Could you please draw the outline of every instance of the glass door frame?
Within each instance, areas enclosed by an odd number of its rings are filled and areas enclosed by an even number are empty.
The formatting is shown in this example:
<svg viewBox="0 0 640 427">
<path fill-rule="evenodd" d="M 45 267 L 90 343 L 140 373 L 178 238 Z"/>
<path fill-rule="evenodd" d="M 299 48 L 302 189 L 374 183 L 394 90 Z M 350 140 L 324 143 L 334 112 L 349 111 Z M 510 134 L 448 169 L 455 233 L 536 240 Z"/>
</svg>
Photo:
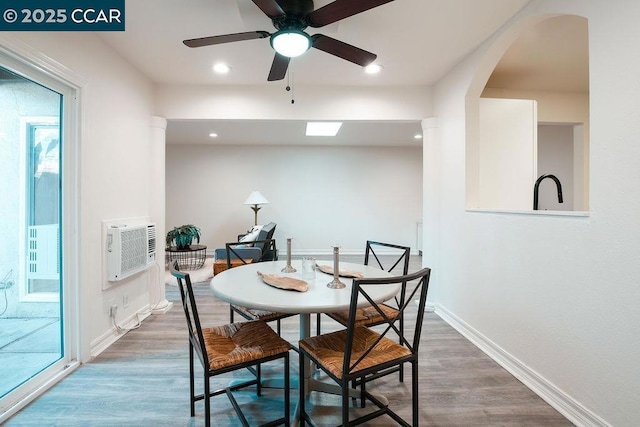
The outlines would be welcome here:
<svg viewBox="0 0 640 427">
<path fill-rule="evenodd" d="M 61 161 L 61 214 L 60 218 L 61 254 L 61 271 L 62 287 L 60 295 L 61 310 L 62 358 L 8 394 L 0 400 L 0 424 L 77 368 L 81 359 L 79 293 L 79 179 L 79 142 L 81 131 L 82 92 L 87 82 L 64 66 L 7 34 L 0 34 L 0 66 L 43 86 L 61 94 L 63 98 L 60 126 L 63 142 Z"/>
</svg>

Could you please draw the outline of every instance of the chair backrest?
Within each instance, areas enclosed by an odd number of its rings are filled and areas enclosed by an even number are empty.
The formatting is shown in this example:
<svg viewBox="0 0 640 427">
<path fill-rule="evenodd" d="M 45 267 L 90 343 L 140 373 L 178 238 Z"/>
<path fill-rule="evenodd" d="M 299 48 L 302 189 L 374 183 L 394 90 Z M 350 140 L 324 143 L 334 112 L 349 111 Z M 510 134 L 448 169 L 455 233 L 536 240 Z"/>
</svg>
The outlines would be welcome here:
<svg viewBox="0 0 640 427">
<path fill-rule="evenodd" d="M 179 290 L 188 328 L 189 340 L 204 367 L 208 367 L 209 365 L 207 352 L 204 343 L 204 339 L 190 277 L 188 273 L 179 272 L 179 265 L 177 260 L 169 264 L 170 272 L 177 280 Z"/>
<path fill-rule="evenodd" d="M 387 243 L 372 241 L 367 240 L 366 245 L 364 264 L 369 265 L 370 261 L 370 257 L 372 257 L 380 268 L 388 272 L 395 272 L 393 271 L 396 267 L 401 266 L 402 270 L 396 273 L 404 275 L 408 274 L 410 257 L 410 247 Z M 381 252 L 386 250 L 389 252 L 383 255 Z"/>
<path fill-rule="evenodd" d="M 409 350 L 411 357 L 418 357 L 419 347 L 431 269 L 424 268 L 411 274 L 381 278 L 366 278 L 353 280 L 349 313 L 347 325 L 347 341 L 343 363 L 343 372 L 348 373 L 353 372 L 361 360 L 379 343 L 382 338 L 388 338 Z M 363 352 L 361 357 L 357 360 L 351 360 L 351 352 L 356 328 L 366 328 L 362 326 L 357 326 L 358 318 L 357 302 L 366 300 L 385 320 L 382 324 L 384 328 L 377 340 L 359 345 L 358 350 Z M 407 293 L 407 297 L 401 304 L 395 317 L 389 318 L 380 307 L 369 295 L 370 289 L 377 286 L 391 285 L 392 284 L 400 284 L 402 293 Z M 410 333 L 413 329 L 413 336 L 408 338 L 404 331 Z M 404 328 L 399 328 L 400 318 L 404 323 Z M 416 298 L 418 302 L 417 309 L 414 302 Z M 395 337 L 400 337 L 399 343 Z M 393 333 L 393 337 L 387 336 Z"/>
<path fill-rule="evenodd" d="M 258 243 L 260 242 L 272 239 L 276 229 L 277 223 L 271 222 L 262 227 L 260 231 L 254 244 L 255 247 L 259 247 L 263 253 L 266 253 L 265 243 Z"/>
<path fill-rule="evenodd" d="M 234 259 L 240 260 L 243 264 L 247 264 L 250 259 L 253 262 L 262 262 L 264 259 L 266 254 L 271 253 L 276 253 L 276 243 L 275 239 L 270 239 L 268 240 L 258 240 L 254 241 L 254 246 L 250 248 L 245 247 L 247 242 L 233 242 L 225 244 L 226 250 L 227 267 L 232 269 L 232 264 L 231 260 Z M 246 249 L 255 249 L 253 251 L 249 251 Z M 260 248 L 258 252 L 255 248 Z"/>
</svg>

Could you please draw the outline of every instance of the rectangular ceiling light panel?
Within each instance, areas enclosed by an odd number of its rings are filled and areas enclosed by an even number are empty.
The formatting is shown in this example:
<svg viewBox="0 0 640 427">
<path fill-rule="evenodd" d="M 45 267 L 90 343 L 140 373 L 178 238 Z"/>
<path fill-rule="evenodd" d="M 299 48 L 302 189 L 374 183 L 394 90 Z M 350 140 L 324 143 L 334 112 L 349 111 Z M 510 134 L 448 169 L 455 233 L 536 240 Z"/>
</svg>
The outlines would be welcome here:
<svg viewBox="0 0 640 427">
<path fill-rule="evenodd" d="M 336 136 L 343 122 L 308 122 L 306 128 L 306 136 Z"/>
</svg>

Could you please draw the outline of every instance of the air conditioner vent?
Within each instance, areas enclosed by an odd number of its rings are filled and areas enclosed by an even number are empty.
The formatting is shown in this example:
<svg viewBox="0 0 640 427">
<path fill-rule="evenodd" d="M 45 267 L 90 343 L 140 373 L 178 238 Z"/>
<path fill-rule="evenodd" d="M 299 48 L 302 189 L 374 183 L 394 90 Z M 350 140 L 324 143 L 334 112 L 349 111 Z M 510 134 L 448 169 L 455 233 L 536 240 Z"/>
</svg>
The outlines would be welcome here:
<svg viewBox="0 0 640 427">
<path fill-rule="evenodd" d="M 148 254 L 152 254 L 151 253 L 155 254 L 156 250 L 156 230 L 155 225 L 149 225 L 148 228 Z"/>
<path fill-rule="evenodd" d="M 108 228 L 106 244 L 108 281 L 118 281 L 130 276 L 143 270 L 156 261 L 156 231 L 155 224 L 147 224 L 139 226 L 117 226 Z"/>
</svg>

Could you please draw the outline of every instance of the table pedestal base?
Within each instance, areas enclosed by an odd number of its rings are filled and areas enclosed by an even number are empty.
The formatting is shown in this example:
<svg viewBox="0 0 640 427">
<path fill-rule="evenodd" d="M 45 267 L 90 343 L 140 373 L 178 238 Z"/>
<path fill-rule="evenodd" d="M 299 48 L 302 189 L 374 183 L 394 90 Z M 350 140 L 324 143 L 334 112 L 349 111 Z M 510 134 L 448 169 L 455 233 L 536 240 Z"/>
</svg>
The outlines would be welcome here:
<svg viewBox="0 0 640 427">
<path fill-rule="evenodd" d="M 308 378 L 305 384 L 306 398 L 308 398 L 311 391 L 315 391 L 320 392 L 337 395 L 341 395 L 342 392 L 340 386 L 334 383 L 326 383 L 313 378 Z M 299 403 L 297 403 L 294 413 L 294 417 L 291 424 L 293 426 L 298 426 L 300 413 Z M 388 399 L 384 396 L 375 392 L 373 393 L 369 392 L 385 406 L 388 406 Z M 349 395 L 353 398 L 360 399 L 360 390 L 349 388 Z"/>
<path fill-rule="evenodd" d="M 308 398 L 310 392 L 315 391 L 337 395 L 341 395 L 342 391 L 340 386 L 334 383 L 326 383 L 316 379 L 311 376 L 312 369 L 310 360 L 305 360 L 305 398 Z M 300 340 L 310 336 L 310 313 L 302 313 L 299 315 L 300 321 Z M 300 412 L 299 403 L 297 403 L 292 422 L 292 426 L 299 426 L 299 420 Z M 377 393 L 370 393 L 386 406 L 388 403 L 388 399 L 384 396 Z M 353 398 L 360 398 L 360 390 L 349 388 L 349 395 Z"/>
</svg>

